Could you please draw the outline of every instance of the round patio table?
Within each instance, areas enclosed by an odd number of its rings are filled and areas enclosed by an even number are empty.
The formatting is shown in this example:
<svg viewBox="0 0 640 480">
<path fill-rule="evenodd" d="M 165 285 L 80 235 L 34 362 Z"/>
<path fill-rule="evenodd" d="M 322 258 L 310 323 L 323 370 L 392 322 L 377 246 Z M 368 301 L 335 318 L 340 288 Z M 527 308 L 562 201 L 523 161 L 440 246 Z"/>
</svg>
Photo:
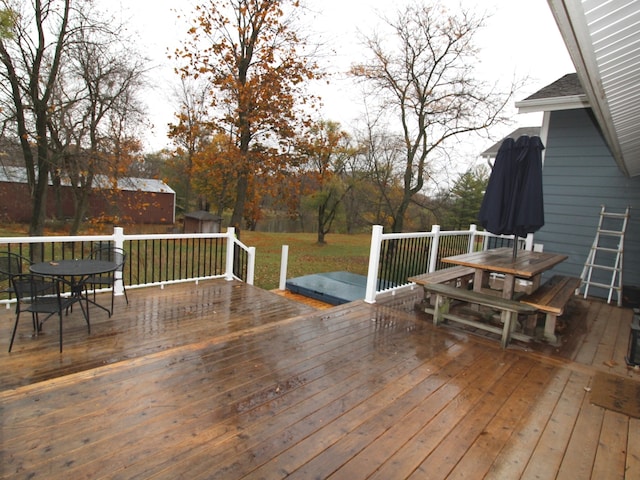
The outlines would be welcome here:
<svg viewBox="0 0 640 480">
<path fill-rule="evenodd" d="M 102 260 L 88 259 L 81 259 L 77 260 L 62 260 L 47 262 L 35 263 L 30 266 L 30 272 L 42 275 L 65 277 L 83 277 L 105 273 L 114 271 L 117 267 L 116 262 Z"/>
<path fill-rule="evenodd" d="M 80 304 L 84 315 L 88 322 L 89 316 L 88 307 L 86 311 L 81 301 L 87 302 L 87 308 L 89 302 L 110 313 L 107 308 L 97 303 L 84 294 L 84 280 L 90 276 L 112 272 L 116 270 L 117 266 L 115 262 L 111 261 L 92 259 L 80 259 L 78 260 L 61 260 L 46 262 L 32 264 L 29 268 L 32 273 L 45 276 L 65 277 L 69 277 L 72 288 L 71 294 Z"/>
</svg>

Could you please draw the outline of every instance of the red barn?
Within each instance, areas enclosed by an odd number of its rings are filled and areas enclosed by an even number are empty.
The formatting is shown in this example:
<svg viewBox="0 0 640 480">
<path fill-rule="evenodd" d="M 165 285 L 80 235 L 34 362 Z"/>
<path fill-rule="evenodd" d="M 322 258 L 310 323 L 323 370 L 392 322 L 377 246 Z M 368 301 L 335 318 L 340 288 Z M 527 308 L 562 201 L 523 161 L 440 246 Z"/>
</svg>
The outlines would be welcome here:
<svg viewBox="0 0 640 480">
<path fill-rule="evenodd" d="M 125 222 L 155 224 L 173 224 L 175 220 L 175 191 L 161 180 L 126 177 L 119 179 L 115 188 L 106 176 L 97 176 L 94 180 L 94 186 L 89 196 L 87 214 L 89 218 L 106 217 Z M 24 167 L 0 167 L 0 220 L 27 224 L 31 220 L 32 207 Z M 71 185 L 63 180 L 59 198 L 61 213 L 66 218 L 71 218 L 74 214 L 74 204 Z M 46 214 L 47 218 L 54 218 L 57 206 L 56 195 L 50 185 L 47 195 L 47 205 Z"/>
</svg>

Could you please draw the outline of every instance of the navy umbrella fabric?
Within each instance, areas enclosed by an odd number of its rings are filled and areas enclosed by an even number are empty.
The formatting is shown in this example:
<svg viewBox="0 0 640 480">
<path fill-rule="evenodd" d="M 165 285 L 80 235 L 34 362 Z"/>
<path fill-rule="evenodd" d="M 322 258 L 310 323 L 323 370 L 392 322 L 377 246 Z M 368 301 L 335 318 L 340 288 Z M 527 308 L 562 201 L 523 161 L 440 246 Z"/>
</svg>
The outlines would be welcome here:
<svg viewBox="0 0 640 480">
<path fill-rule="evenodd" d="M 486 230 L 497 235 L 514 235 L 514 259 L 517 254 L 517 237 L 523 237 L 540 229 L 544 224 L 544 215 L 542 181 L 542 151 L 544 147 L 539 137 L 520 136 L 516 142 L 510 138 L 504 140 L 498 152 L 481 206 L 478 218 L 480 225 Z"/>
</svg>

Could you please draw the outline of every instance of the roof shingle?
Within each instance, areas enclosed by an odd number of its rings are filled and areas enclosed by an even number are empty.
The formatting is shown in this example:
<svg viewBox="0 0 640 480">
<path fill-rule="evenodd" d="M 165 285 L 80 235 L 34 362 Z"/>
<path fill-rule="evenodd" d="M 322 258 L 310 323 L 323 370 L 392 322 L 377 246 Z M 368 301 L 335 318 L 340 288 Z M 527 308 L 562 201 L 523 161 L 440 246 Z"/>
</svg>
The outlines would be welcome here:
<svg viewBox="0 0 640 480">
<path fill-rule="evenodd" d="M 525 99 L 524 101 L 548 98 L 554 98 L 579 95 L 584 95 L 585 93 L 576 73 L 571 73 L 565 75 L 559 79 L 537 91 Z"/>
</svg>

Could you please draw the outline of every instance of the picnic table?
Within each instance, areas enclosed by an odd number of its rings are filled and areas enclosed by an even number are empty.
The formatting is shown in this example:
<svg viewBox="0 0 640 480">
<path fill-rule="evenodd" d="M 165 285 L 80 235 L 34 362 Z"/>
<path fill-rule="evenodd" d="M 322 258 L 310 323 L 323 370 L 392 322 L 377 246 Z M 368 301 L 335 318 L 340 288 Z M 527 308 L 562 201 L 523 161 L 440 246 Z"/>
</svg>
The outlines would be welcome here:
<svg viewBox="0 0 640 480">
<path fill-rule="evenodd" d="M 512 299 L 514 295 L 516 278 L 531 280 L 533 292 L 539 287 L 542 274 L 568 258 L 566 255 L 552 253 L 523 250 L 518 251 L 517 257 L 513 259 L 513 252 L 511 248 L 506 247 L 496 249 L 480 251 L 443 258 L 441 262 L 474 268 L 473 290 L 480 292 L 488 286 L 488 281 L 490 273 L 496 273 L 504 275 L 501 294 L 504 299 Z"/>
<path fill-rule="evenodd" d="M 454 272 L 449 275 L 434 273 L 409 278 L 424 287 L 425 293 L 435 295 L 434 307 L 432 311 L 436 326 L 445 318 L 486 330 L 501 334 L 501 343 L 504 348 L 513 335 L 528 341 L 531 335 L 515 334 L 517 315 L 524 315 L 529 319 L 525 324 L 528 331 L 535 331 L 538 310 L 547 313 L 543 337 L 550 342 L 558 342 L 554 333 L 557 316 L 562 314 L 564 306 L 572 295 L 570 288 L 577 280 L 555 275 L 553 281 L 541 287 L 541 275 L 568 258 L 566 255 L 533 251 L 519 251 L 515 259 L 511 248 L 500 248 L 446 257 L 442 261 L 456 266 L 444 270 L 445 273 Z M 477 306 L 484 306 L 501 311 L 502 327 L 497 329 L 493 326 L 481 321 L 471 320 L 449 312 L 448 299 L 458 300 Z M 531 283 L 530 295 L 514 298 L 516 279 L 525 279 Z M 490 274 L 499 274 L 504 277 L 499 294 L 489 291 L 489 278 Z M 473 274 L 473 291 L 469 291 L 467 282 L 458 280 L 471 273 Z M 446 277 L 446 281 L 438 280 Z"/>
</svg>

